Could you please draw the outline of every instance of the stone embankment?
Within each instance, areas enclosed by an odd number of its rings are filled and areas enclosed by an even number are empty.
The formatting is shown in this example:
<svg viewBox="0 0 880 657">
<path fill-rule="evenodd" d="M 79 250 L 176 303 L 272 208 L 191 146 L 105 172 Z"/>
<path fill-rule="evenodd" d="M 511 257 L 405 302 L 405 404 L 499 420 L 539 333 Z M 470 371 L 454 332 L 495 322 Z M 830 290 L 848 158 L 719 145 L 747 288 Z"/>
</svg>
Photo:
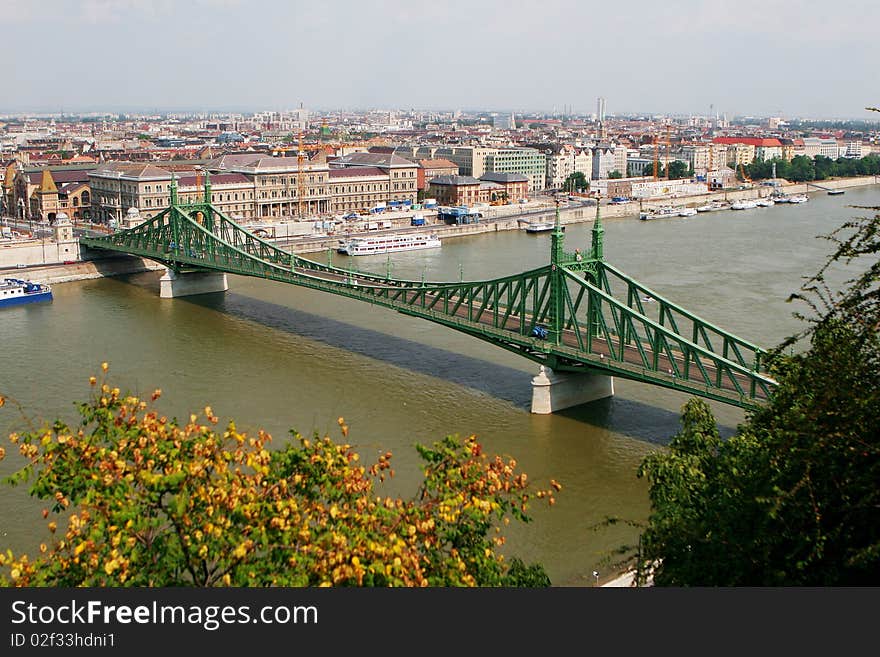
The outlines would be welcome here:
<svg viewBox="0 0 880 657">
<path fill-rule="evenodd" d="M 52 264 L 32 266 L 25 268 L 7 268 L 0 270 L 0 277 L 13 277 L 30 279 L 49 284 L 55 284 L 73 281 L 131 274 L 164 269 L 162 265 L 146 259 L 132 256 L 120 255 L 91 260 L 81 261 L 68 264 Z"/>
<path fill-rule="evenodd" d="M 279 246 L 298 254 L 329 252 L 334 253 L 339 242 L 350 237 L 400 232 L 437 234 L 441 239 L 519 229 L 527 221 L 552 216 L 555 211 L 554 202 L 531 202 L 522 206 L 498 206 L 489 208 L 484 218 L 477 223 L 460 225 L 430 224 L 423 227 L 409 227 L 408 219 L 396 221 L 391 229 L 381 231 L 340 233 L 312 238 L 301 238 L 275 242 Z M 129 256 L 114 256 L 94 259 L 86 255 L 86 259 L 68 264 L 61 263 L 30 266 L 24 269 L 15 268 L 13 263 L 0 261 L 0 275 L 28 277 L 52 284 L 85 279 L 161 270 L 163 266 L 146 259 Z M 683 206 L 699 206 L 714 200 L 731 201 L 764 197 L 773 193 L 774 188 L 767 185 L 756 185 L 746 189 L 722 191 L 691 196 L 636 201 L 620 204 L 603 204 L 600 209 L 603 219 L 638 217 L 640 212 L 667 205 Z M 842 189 L 879 183 L 877 175 L 821 181 L 817 183 L 795 183 L 781 182 L 777 189 L 787 194 L 803 194 L 826 193 L 826 189 Z M 564 224 L 592 221 L 596 214 L 595 206 L 579 205 L 575 207 L 560 207 L 560 220 Z"/>
</svg>

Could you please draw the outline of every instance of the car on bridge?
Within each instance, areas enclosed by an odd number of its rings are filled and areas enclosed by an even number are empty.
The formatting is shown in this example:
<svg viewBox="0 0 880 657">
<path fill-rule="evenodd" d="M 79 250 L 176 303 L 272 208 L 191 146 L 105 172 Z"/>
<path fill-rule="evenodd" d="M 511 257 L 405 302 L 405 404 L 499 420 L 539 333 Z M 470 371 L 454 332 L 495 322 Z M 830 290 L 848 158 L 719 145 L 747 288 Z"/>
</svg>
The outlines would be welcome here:
<svg viewBox="0 0 880 657">
<path fill-rule="evenodd" d="M 531 333 L 532 337 L 536 337 L 543 340 L 547 338 L 549 333 L 548 329 L 545 326 L 537 325 L 533 328 Z"/>
</svg>

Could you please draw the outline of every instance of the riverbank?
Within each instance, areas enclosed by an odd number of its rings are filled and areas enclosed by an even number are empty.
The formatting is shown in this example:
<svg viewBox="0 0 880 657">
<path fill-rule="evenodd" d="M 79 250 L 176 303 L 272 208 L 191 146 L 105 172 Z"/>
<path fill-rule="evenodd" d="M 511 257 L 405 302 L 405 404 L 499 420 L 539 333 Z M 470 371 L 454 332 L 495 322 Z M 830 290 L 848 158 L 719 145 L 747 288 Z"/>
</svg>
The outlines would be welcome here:
<svg viewBox="0 0 880 657">
<path fill-rule="evenodd" d="M 328 259 L 333 259 L 340 240 L 358 236 L 394 234 L 404 232 L 410 234 L 431 233 L 445 239 L 520 229 L 528 221 L 552 216 L 556 210 L 555 204 L 549 201 L 532 203 L 525 207 L 509 206 L 498 206 L 488 209 L 486 217 L 477 223 L 460 225 L 432 224 L 422 227 L 412 227 L 403 223 L 381 231 L 339 233 L 315 237 L 274 240 L 275 244 L 296 254 L 328 253 Z M 664 206 L 695 207 L 715 200 L 732 201 L 765 197 L 778 190 L 788 194 L 826 194 L 828 189 L 836 190 L 878 184 L 876 175 L 822 181 L 818 183 L 797 183 L 783 182 L 777 187 L 766 185 L 755 185 L 746 189 L 728 190 L 689 196 L 646 200 L 617 204 L 601 204 L 600 211 L 603 219 L 624 219 L 638 217 L 640 212 Z M 159 270 L 164 266 L 143 258 L 120 255 L 63 263 L 31 264 L 25 268 L 16 268 L 13 262 L 0 262 L 0 272 L 21 277 L 28 276 L 49 284 Z M 564 225 L 594 221 L 596 214 L 596 206 L 580 204 L 572 207 L 560 207 L 560 222 Z"/>
<path fill-rule="evenodd" d="M 132 274 L 164 269 L 164 266 L 150 260 L 138 257 L 125 255 L 118 255 L 91 260 L 87 260 L 64 264 L 56 264 L 36 265 L 23 268 L 11 267 L 0 269 L 0 276 L 6 276 L 31 279 L 51 285 L 61 283 L 83 280 Z"/>
</svg>

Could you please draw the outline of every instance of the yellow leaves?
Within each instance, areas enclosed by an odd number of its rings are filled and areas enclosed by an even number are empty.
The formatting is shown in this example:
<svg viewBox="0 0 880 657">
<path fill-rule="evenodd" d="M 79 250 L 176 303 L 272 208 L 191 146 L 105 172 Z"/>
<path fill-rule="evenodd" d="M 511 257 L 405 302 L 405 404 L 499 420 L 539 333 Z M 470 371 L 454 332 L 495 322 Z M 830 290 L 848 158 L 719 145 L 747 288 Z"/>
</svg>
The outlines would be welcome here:
<svg viewBox="0 0 880 657">
<path fill-rule="evenodd" d="M 555 479 L 551 479 L 550 482 L 551 486 L 557 491 L 560 491 L 562 488 L 561 484 L 558 483 Z"/>
<path fill-rule="evenodd" d="M 0 407 L 3 407 L 5 404 L 6 398 L 2 395 L 0 395 Z"/>
<path fill-rule="evenodd" d="M 329 513 L 331 517 L 331 518 L 336 519 L 339 514 L 339 510 L 337 506 L 338 505 L 332 504 L 329 510 Z"/>
<path fill-rule="evenodd" d="M 106 373 L 108 371 L 109 367 L 108 363 L 106 362 L 102 362 L 101 365 L 101 370 Z"/>
<path fill-rule="evenodd" d="M 4 458 L 5 460 L 6 453 L 5 448 L 1 447 L 0 447 L 0 460 L 1 462 Z"/>
<path fill-rule="evenodd" d="M 151 401 L 156 401 L 160 397 L 162 393 L 161 389 L 157 388 L 158 389 L 155 389 L 151 395 Z M 163 425 L 165 422 L 164 418 L 163 417 L 162 421 Z"/>
<path fill-rule="evenodd" d="M 224 586 L 231 586 L 231 577 L 229 573 L 225 573 L 222 578 L 222 582 Z"/>
<path fill-rule="evenodd" d="M 12 568 L 10 572 L 10 576 L 13 581 L 17 581 L 21 576 L 21 570 L 18 568 Z"/>
<path fill-rule="evenodd" d="M 48 528 L 51 533 L 55 533 L 57 529 L 57 523 L 54 521 L 52 521 L 48 523 Z"/>
</svg>

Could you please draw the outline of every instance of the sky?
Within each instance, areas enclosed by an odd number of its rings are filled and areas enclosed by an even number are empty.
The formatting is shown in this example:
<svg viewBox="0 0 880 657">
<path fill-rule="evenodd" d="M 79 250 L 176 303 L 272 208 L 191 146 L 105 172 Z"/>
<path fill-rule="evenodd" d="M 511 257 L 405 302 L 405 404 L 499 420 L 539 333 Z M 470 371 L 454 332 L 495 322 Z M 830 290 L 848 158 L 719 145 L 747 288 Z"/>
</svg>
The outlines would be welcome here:
<svg viewBox="0 0 880 657">
<path fill-rule="evenodd" d="M 593 113 L 599 96 L 605 97 L 607 114 L 709 114 L 826 118 L 877 119 L 864 107 L 880 105 L 876 73 L 880 59 L 878 0 L 843 0 L 833 3 L 810 0 L 628 0 L 624 2 L 487 0 L 112 0 L 0 0 L 0 40 L 3 60 L 0 112 L 175 111 L 241 111 L 284 110 L 301 106 L 317 111 L 368 109 L 467 110 Z"/>
</svg>

